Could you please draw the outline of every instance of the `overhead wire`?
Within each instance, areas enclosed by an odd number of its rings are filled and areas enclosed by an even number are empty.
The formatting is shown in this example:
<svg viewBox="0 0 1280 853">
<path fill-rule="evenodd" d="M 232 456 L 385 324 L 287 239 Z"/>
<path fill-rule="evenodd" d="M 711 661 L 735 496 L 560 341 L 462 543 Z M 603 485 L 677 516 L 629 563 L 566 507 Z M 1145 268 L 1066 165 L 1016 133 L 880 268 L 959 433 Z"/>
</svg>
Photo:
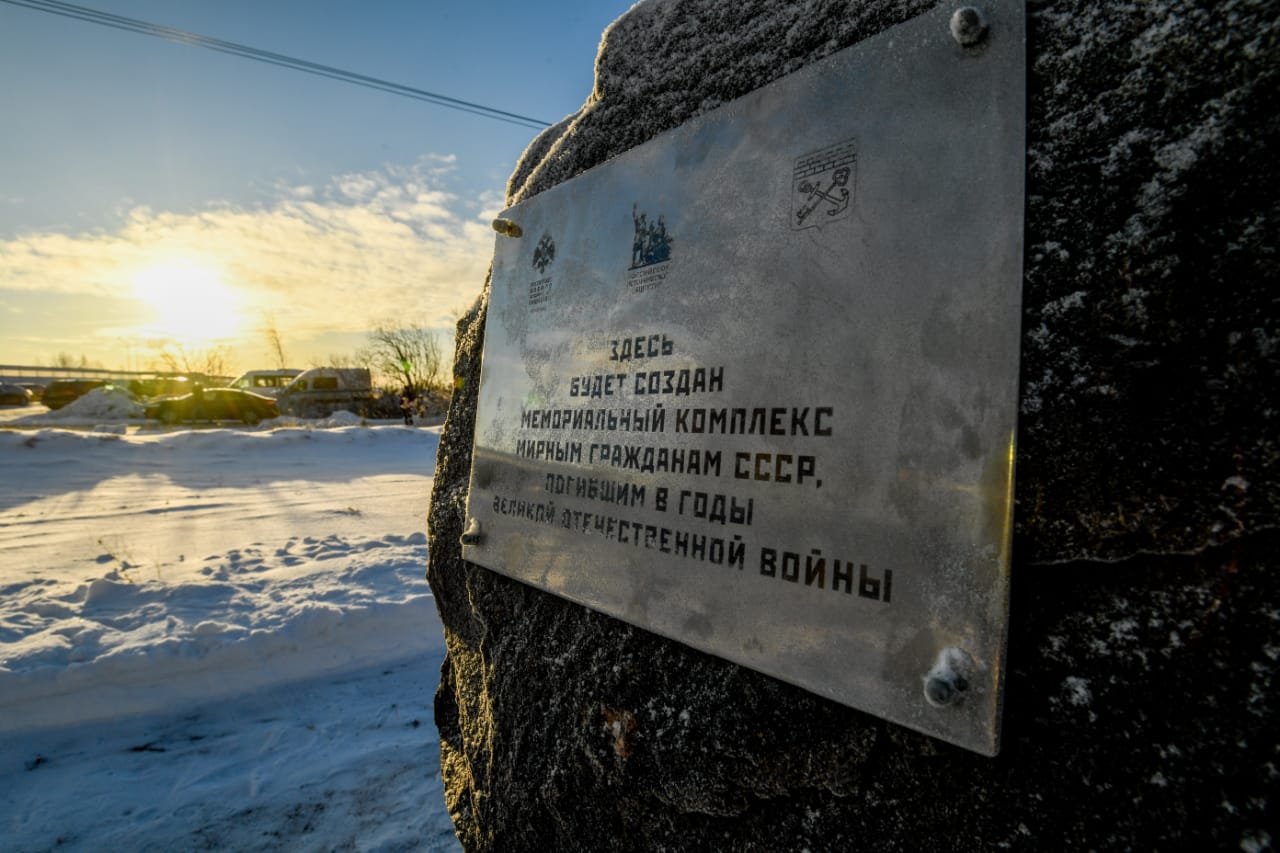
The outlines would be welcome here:
<svg viewBox="0 0 1280 853">
<path fill-rule="evenodd" d="M 4 3 L 144 35 L 156 37 L 172 42 L 211 50 L 357 85 L 516 125 L 539 130 L 549 126 L 548 122 L 522 115 L 322 64 L 215 38 L 55 0 L 0 0 Z"/>
</svg>

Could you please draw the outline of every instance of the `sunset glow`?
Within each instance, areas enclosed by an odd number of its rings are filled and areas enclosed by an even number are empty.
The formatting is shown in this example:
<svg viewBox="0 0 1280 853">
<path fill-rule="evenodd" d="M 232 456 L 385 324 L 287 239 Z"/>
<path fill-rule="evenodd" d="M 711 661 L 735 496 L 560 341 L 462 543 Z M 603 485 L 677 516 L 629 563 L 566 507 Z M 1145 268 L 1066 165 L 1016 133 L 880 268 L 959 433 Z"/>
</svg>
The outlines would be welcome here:
<svg viewBox="0 0 1280 853">
<path fill-rule="evenodd" d="M 10 241 L 0 237 L 0 340 L 8 343 L 9 363 L 39 363 L 61 348 L 107 365 L 152 366 L 168 348 L 223 349 L 230 372 L 260 367 L 270 355 L 263 337 L 264 318 L 271 316 L 293 366 L 317 363 L 362 346 L 369 327 L 389 317 L 406 317 L 451 336 L 455 316 L 473 299 L 477 282 L 483 282 L 495 240 L 489 223 L 502 209 L 502 195 L 488 193 L 462 199 L 453 192 L 451 156 L 426 154 L 416 164 L 343 175 L 315 186 L 277 186 L 272 197 L 244 207 L 215 206 L 197 213 L 174 213 L 134 207 L 116 228 L 76 233 L 31 233 Z M 57 302 L 64 341 L 42 342 L 32 318 L 48 312 L 38 301 Z"/>
<path fill-rule="evenodd" d="M 146 321 L 149 336 L 171 339 L 186 343 L 206 343 L 232 337 L 244 331 L 239 298 L 214 268 L 187 261 L 180 261 L 151 266 L 139 272 L 133 279 L 134 296 L 145 304 L 150 314 Z"/>
<path fill-rule="evenodd" d="M 0 79 L 23 81 L 4 89 L 6 129 L 0 142 L 0 363 L 36 366 L 70 363 L 111 370 L 156 371 L 215 350 L 229 373 L 266 367 L 282 359 L 299 368 L 353 358 L 374 328 L 390 320 L 428 327 L 450 341 L 456 319 L 481 294 L 496 241 L 490 223 L 505 207 L 505 181 L 538 131 L 312 74 L 304 74 L 45 12 L 44 4 L 0 4 Z M 231 37 L 308 60 L 330 58 L 351 71 L 432 84 L 485 105 L 551 121 L 576 112 L 593 90 L 593 63 L 603 29 L 635 0 L 563 5 L 566 14 L 497 19 L 481 4 L 456 4 L 444 29 L 432 4 L 395 2 L 375 16 L 358 4 L 328 4 L 319 19 L 305 0 L 257 4 L 130 0 L 120 11 L 162 27 Z M 473 45 L 483 42 L 497 55 L 517 55 L 531 40 L 555 46 L 522 73 L 519 89 Z"/>
</svg>

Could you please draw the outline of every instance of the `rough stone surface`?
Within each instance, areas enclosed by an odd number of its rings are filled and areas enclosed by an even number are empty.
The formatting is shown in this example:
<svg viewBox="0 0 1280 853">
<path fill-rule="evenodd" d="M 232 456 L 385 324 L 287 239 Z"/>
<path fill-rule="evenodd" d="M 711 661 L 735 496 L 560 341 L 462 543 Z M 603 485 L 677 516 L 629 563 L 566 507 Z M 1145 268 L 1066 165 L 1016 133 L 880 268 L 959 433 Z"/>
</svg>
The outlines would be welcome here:
<svg viewBox="0 0 1280 853">
<path fill-rule="evenodd" d="M 1031 4 L 1028 181 L 1022 414 L 1018 482 L 1018 544 L 1026 560 L 1122 556 L 1143 551 L 1189 551 L 1276 524 L 1280 509 L 1277 469 L 1280 454 L 1280 317 L 1275 286 L 1280 279 L 1277 146 L 1280 139 L 1275 103 L 1280 84 L 1275 3 L 1229 3 L 1206 7 L 1186 2 L 1121 6 Z"/>
<path fill-rule="evenodd" d="M 436 706 L 448 803 L 468 850 L 735 849 L 1269 849 L 1277 833 L 1267 815 L 1280 772 L 1274 681 L 1280 657 L 1277 464 L 1280 328 L 1277 304 L 1279 24 L 1275 2 L 1029 3 L 1028 181 L 1022 421 L 1019 435 L 1015 553 L 1003 750 L 995 760 L 972 755 L 639 630 L 461 561 L 457 542 L 463 526 L 487 290 L 459 325 L 456 394 L 440 448 L 432 511 L 430 574 L 450 645 Z M 535 141 L 511 178 L 510 201 L 535 194 L 727 100 L 917 14 L 932 3 L 652 1 L 635 8 L 609 30 L 597 62 L 597 87 L 583 109 Z"/>
</svg>

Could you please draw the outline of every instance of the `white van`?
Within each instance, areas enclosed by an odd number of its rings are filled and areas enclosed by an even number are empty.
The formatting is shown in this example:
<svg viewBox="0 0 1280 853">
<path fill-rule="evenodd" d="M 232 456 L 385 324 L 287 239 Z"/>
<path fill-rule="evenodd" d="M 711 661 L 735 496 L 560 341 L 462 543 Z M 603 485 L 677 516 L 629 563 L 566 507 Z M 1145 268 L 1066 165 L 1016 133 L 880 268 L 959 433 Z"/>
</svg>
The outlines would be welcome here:
<svg viewBox="0 0 1280 853">
<path fill-rule="evenodd" d="M 229 387 L 276 398 L 284 388 L 296 377 L 300 375 L 303 371 L 296 369 L 278 369 L 274 370 L 255 370 L 247 371 L 232 382 Z"/>
<path fill-rule="evenodd" d="M 366 368 L 347 368 L 321 367 L 307 370 L 296 376 L 277 396 L 278 409 L 283 413 L 310 418 L 325 417 L 340 409 L 363 415 L 367 412 L 374 398 L 370 371 Z"/>
</svg>

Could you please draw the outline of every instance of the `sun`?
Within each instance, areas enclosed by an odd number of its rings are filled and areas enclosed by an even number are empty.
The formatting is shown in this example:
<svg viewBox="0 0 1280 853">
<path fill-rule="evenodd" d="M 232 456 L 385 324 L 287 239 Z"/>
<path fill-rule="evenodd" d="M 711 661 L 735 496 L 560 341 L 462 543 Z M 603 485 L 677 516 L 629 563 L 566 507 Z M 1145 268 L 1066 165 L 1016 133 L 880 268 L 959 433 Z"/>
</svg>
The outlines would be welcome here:
<svg viewBox="0 0 1280 853">
<path fill-rule="evenodd" d="M 219 272 L 213 267 L 191 262 L 174 262 L 154 265 L 139 272 L 133 279 L 134 296 L 146 305 L 151 315 L 149 327 L 154 336 L 169 338 L 185 343 L 210 342 L 235 336 L 243 326 L 240 301 L 235 292 L 224 283 Z"/>
</svg>

